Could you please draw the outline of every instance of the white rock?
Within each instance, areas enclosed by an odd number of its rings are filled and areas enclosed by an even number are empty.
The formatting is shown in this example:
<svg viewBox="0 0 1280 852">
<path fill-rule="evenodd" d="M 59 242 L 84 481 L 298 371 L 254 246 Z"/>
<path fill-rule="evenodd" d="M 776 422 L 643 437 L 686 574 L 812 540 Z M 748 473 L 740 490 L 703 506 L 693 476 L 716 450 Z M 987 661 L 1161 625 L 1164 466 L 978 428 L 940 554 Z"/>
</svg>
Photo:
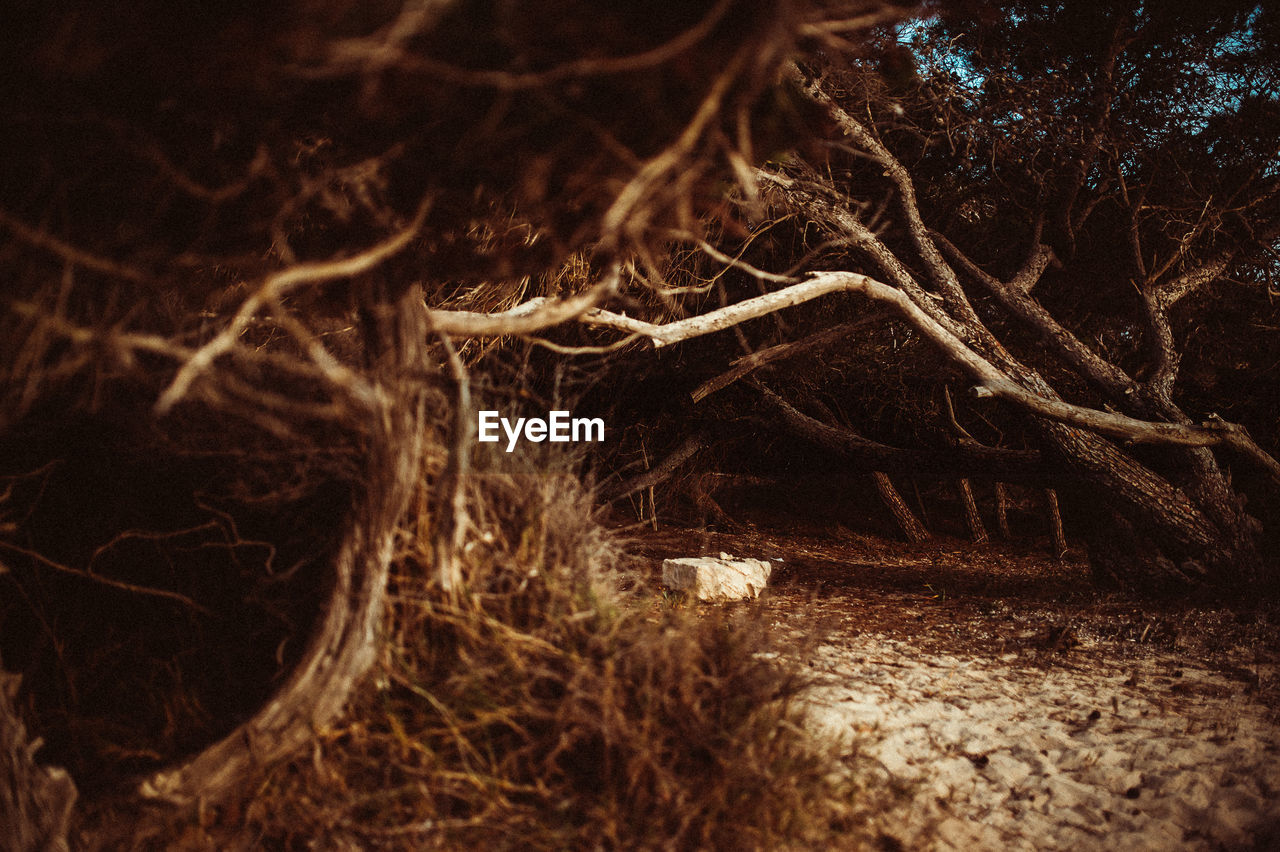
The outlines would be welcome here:
<svg viewBox="0 0 1280 852">
<path fill-rule="evenodd" d="M 663 585 L 669 589 L 684 592 L 702 601 L 729 601 L 756 598 L 765 587 L 771 572 L 769 561 L 750 559 L 734 559 L 723 553 L 720 558 L 702 557 L 667 559 L 663 562 Z"/>
</svg>

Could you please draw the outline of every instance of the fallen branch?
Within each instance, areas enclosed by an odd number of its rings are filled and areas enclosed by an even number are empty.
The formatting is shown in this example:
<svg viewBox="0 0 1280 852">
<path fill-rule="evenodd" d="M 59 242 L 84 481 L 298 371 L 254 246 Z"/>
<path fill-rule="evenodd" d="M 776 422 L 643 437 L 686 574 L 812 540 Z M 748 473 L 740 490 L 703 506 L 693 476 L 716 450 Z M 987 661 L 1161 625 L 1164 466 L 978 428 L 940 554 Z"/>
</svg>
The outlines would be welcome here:
<svg viewBox="0 0 1280 852">
<path fill-rule="evenodd" d="M 757 369 L 775 361 L 815 349 L 841 339 L 856 329 L 883 319 L 888 315 L 882 313 L 876 313 L 851 322 L 838 325 L 796 341 L 787 342 L 754 352 L 735 360 L 729 370 L 705 382 L 692 392 L 691 397 L 695 403 L 733 383 Z"/>
<path fill-rule="evenodd" d="M 434 331 L 440 334 L 469 337 L 502 336 L 531 334 L 561 323 L 581 317 L 616 293 L 619 287 L 620 269 L 615 264 L 607 276 L 582 293 L 562 300 L 554 300 L 538 297 L 507 311 L 494 313 L 432 309 L 428 310 L 428 318 Z"/>
<path fill-rule="evenodd" d="M 35 248 L 40 249 L 61 259 L 72 266 L 81 267 L 113 277 L 140 283 L 148 281 L 149 277 L 144 271 L 124 264 L 110 258 L 100 256 L 84 250 L 56 237 L 44 230 L 32 227 L 0 208 L 0 227 L 6 228 L 20 240 Z"/>
<path fill-rule="evenodd" d="M 862 275 L 842 272 L 816 273 L 812 281 L 846 280 L 851 290 L 892 305 L 953 362 L 978 381 L 972 391 L 976 397 L 994 397 L 1013 402 L 1039 416 L 1132 444 L 1139 443 L 1201 447 L 1222 445 L 1237 451 L 1267 471 L 1276 482 L 1280 484 L 1280 463 L 1260 448 L 1242 426 L 1215 419 L 1196 425 L 1153 422 L 1079 406 L 1033 393 L 1022 388 L 989 362 L 978 355 L 923 311 L 902 292 Z"/>
<path fill-rule="evenodd" d="M 697 436 L 689 436 L 669 455 L 657 466 L 612 489 L 605 498 L 606 502 L 613 502 L 658 484 L 671 477 L 678 468 L 705 447 L 705 442 Z"/>
<path fill-rule="evenodd" d="M 788 432 L 830 452 L 859 470 L 940 479 L 967 477 L 996 477 L 1021 484 L 1044 485 L 1048 480 L 1038 451 L 994 448 L 975 443 L 948 450 L 907 449 L 886 445 L 869 439 L 849 429 L 823 423 L 802 412 L 762 384 L 754 384 L 762 400 L 771 410 L 770 424 L 780 423 Z"/>
<path fill-rule="evenodd" d="M 831 293 L 853 291 L 857 289 L 844 279 L 815 278 L 697 316 L 665 324 L 654 324 L 599 309 L 587 312 L 580 318 L 585 323 L 607 327 L 647 336 L 656 348 L 733 327 L 745 321 L 767 315 L 785 308 L 801 304 Z"/>
<path fill-rule="evenodd" d="M 1012 402 L 1038 416 L 1131 444 L 1154 444 L 1196 447 L 1226 446 L 1263 468 L 1279 484 L 1280 464 L 1257 445 L 1242 426 L 1213 418 L 1197 425 L 1147 421 L 1051 399 L 1024 389 L 918 306 L 904 292 L 860 273 L 837 271 L 814 272 L 806 281 L 695 317 L 664 324 L 654 324 L 602 310 L 591 311 L 581 316 L 583 322 L 647 336 L 657 348 L 732 327 L 745 321 L 836 292 L 857 293 L 890 305 L 939 349 L 948 359 L 977 382 L 971 391 L 977 398 L 997 398 Z"/>
</svg>

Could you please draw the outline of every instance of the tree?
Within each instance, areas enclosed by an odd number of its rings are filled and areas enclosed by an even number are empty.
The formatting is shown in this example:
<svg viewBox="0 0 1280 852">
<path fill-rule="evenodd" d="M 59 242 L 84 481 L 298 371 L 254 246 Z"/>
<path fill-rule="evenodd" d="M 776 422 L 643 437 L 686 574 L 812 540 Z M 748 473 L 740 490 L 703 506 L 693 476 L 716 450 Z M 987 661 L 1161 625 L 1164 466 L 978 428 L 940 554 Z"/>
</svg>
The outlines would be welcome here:
<svg viewBox="0 0 1280 852">
<path fill-rule="evenodd" d="M 1229 275 L 1257 294 L 1273 272 L 1280 229 L 1280 173 L 1274 131 L 1279 117 L 1271 20 L 1251 3 L 1206 7 L 1192 14 L 1165 4 L 1088 6 L 1025 3 L 992 18 L 941 18 L 913 28 L 922 67 L 919 83 L 898 72 L 886 80 L 849 52 L 812 54 L 791 69 L 787 83 L 821 113 L 809 126 L 827 144 L 755 171 L 743 204 L 760 197 L 773 218 L 736 245 L 721 244 L 718 257 L 745 257 L 766 268 L 810 271 L 805 282 L 755 275 L 785 285 L 775 292 L 658 328 L 614 315 L 595 319 L 667 344 L 833 292 L 853 292 L 887 304 L 971 382 L 975 397 L 1002 399 L 1028 415 L 1024 427 L 1060 485 L 1077 495 L 1073 510 L 1094 513 L 1083 526 L 1098 577 L 1181 588 L 1202 583 L 1249 585 L 1263 578 L 1259 522 L 1247 513 L 1228 465 L 1254 469 L 1280 485 L 1280 467 L 1242 425 L 1225 423 L 1208 409 L 1189 415 L 1175 390 L 1188 326 L 1240 294 L 1210 290 Z M 778 216 L 791 216 L 821 228 L 829 248 L 808 259 L 778 236 Z M 885 52 L 898 68 L 904 48 L 889 36 Z"/>
<path fill-rule="evenodd" d="M 596 4 L 455 2 L 232 3 L 198 9 L 147 0 L 124 9 L 91 4 L 19 4 L 0 37 L 7 68 L 0 83 L 0 258 L 6 277 L 0 300 L 0 636 L 6 663 L 23 673 L 23 713 L 63 721 L 45 755 L 83 769 L 114 765 L 101 751 L 120 744 L 68 730 L 88 716 L 138 708 L 126 731 L 167 741 L 133 751 L 142 795 L 182 803 L 220 799 L 234 789 L 245 769 L 294 751 L 334 717 L 373 660 L 388 576 L 411 486 L 431 479 L 437 578 L 454 595 L 458 579 L 449 562 L 468 526 L 457 496 L 467 474 L 467 375 L 453 337 L 532 332 L 571 318 L 617 292 L 617 276 L 572 281 L 570 298 L 527 315 L 494 316 L 530 293 L 561 289 L 564 269 L 594 251 L 596 271 L 619 267 L 643 230 L 687 218 L 710 197 L 712 163 L 789 46 L 799 20 L 789 7 L 733 2 Z M 203 696 L 160 706 L 188 683 Z"/>
<path fill-rule="evenodd" d="M 231 707 L 234 728 L 142 789 L 177 802 L 217 798 L 238 770 L 304 743 L 339 707 L 369 661 L 396 529 L 413 484 L 426 475 L 433 486 L 435 572 L 441 587 L 457 587 L 451 563 L 470 522 L 457 496 L 469 470 L 471 394 L 519 397 L 513 388 L 472 383 L 493 361 L 559 367 L 586 352 L 580 384 L 655 371 L 642 341 L 680 349 L 648 402 L 679 430 L 686 413 L 705 426 L 671 443 L 686 460 L 757 431 L 732 428 L 761 408 L 873 473 L 925 464 L 959 480 L 983 473 L 1076 492 L 1076 512 L 1102 497 L 1116 519 L 1089 526 L 1099 577 L 1246 584 L 1265 578 L 1258 525 L 1243 506 L 1246 489 L 1275 517 L 1275 438 L 1214 417 L 1213 381 L 1179 382 L 1186 353 L 1207 351 L 1198 330 L 1265 304 L 1275 288 L 1277 169 L 1277 13 L 1250 4 L 939 3 L 949 15 L 894 30 L 914 13 L 876 0 L 575 4 L 462 1 L 228 3 L 198 13 L 153 0 L 123 9 L 29 3 L 0 41 L 11 71 L 0 80 L 0 582 L 41 592 L 0 598 L 6 625 L 110 594 L 165 600 L 197 634 L 204 578 L 177 570 L 162 546 L 146 561 L 118 557 L 115 572 L 96 570 L 121 544 L 152 543 L 218 555 L 226 576 L 254 575 L 243 599 L 268 586 L 283 622 L 315 623 L 293 658 L 260 654 L 271 685 L 265 707 Z M 240 535 L 246 527 L 226 507 L 274 514 L 272 533 L 288 537 L 320 516 L 344 518 L 319 574 L 274 571 L 277 541 Z M 35 519 L 70 442 L 104 485 Z M 180 498 L 130 478 L 116 493 L 115 458 L 133 473 L 163 462 L 184 475 Z M 862 392 L 896 369 L 927 392 L 887 401 Z M 1249 427 L 1280 413 L 1274 397 L 1234 406 Z M 5 663 L 62 676 L 49 646 Z M 289 577 L 311 577 L 310 620 L 290 607 Z M 977 401 L 942 418 L 948 382 L 967 382 Z M 843 387 L 818 392 L 820 349 L 841 364 Z M 1276 347 L 1273 330 L 1233 343 L 1242 362 Z M 168 525 L 130 527 L 119 492 Z M 913 437 L 947 435 L 956 447 L 907 445 Z M 532 369 L 529 385 L 554 385 L 560 373 Z M 726 365 L 735 343 L 754 361 Z"/>
</svg>

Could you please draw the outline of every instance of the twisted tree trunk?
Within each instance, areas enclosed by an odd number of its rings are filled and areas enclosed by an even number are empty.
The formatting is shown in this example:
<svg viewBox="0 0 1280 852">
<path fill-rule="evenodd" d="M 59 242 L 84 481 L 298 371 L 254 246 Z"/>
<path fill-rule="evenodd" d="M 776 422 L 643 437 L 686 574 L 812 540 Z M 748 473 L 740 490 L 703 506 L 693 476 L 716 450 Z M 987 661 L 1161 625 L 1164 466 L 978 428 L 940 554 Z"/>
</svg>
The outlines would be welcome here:
<svg viewBox="0 0 1280 852">
<path fill-rule="evenodd" d="M 141 797 L 182 806 L 220 801 L 243 784 L 248 770 L 286 758 L 313 741 L 316 732 L 339 715 L 353 689 L 373 663 L 398 523 L 421 476 L 425 436 L 423 404 L 413 382 L 404 380 L 417 359 L 423 358 L 429 327 L 420 294 L 412 289 L 394 314 L 397 325 L 385 331 L 381 341 L 396 358 L 389 366 L 368 418 L 372 424 L 366 478 L 368 486 L 352 512 L 342 544 L 333 562 L 333 586 L 321 621 L 302 658 L 282 688 L 253 717 L 191 759 L 150 776 L 138 787 Z"/>
</svg>

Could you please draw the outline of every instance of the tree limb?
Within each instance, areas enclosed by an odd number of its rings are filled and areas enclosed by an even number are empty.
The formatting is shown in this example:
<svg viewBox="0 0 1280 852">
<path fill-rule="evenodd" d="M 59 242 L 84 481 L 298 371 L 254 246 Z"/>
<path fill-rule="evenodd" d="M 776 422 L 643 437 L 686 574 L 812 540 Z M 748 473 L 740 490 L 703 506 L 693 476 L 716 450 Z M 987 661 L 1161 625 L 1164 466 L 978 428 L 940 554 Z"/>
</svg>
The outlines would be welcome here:
<svg viewBox="0 0 1280 852">
<path fill-rule="evenodd" d="M 507 311 L 495 313 L 433 309 L 428 310 L 428 318 L 433 329 L 438 333 L 465 337 L 502 336 L 530 334 L 582 316 L 617 292 L 619 285 L 620 270 L 616 263 L 607 276 L 582 293 L 562 300 L 553 301 L 538 297 Z"/>
<path fill-rule="evenodd" d="M 757 369 L 775 361 L 827 345 L 842 338 L 849 333 L 861 327 L 884 319 L 888 314 L 879 312 L 848 323 L 843 323 L 796 341 L 787 342 L 756 351 L 735 360 L 731 369 L 705 382 L 692 392 L 691 397 L 695 403 L 733 383 Z"/>
<path fill-rule="evenodd" d="M 757 175 L 766 185 L 776 189 L 775 200 L 782 205 L 808 217 L 821 226 L 866 253 L 892 284 L 907 294 L 935 320 L 957 336 L 965 335 L 962 326 L 943 310 L 940 297 L 924 290 L 903 262 L 864 224 L 849 210 L 815 184 L 766 170 L 758 170 Z"/>
<path fill-rule="evenodd" d="M 409 245 L 417 235 L 431 207 L 432 198 L 428 196 L 421 201 L 413 219 L 408 226 L 384 241 L 350 257 L 324 261 L 295 264 L 266 277 L 255 292 L 244 301 L 229 324 L 218 335 L 195 351 L 185 362 L 160 396 L 155 406 L 157 414 L 164 415 L 186 395 L 192 383 L 220 357 L 234 348 L 254 317 L 263 307 L 278 303 L 281 297 L 299 285 L 355 276 L 374 268 Z M 331 377 L 336 383 L 352 391 L 354 397 L 371 403 L 370 390 L 353 372 L 317 352 L 323 349 L 316 342 L 309 354 Z"/>
<path fill-rule="evenodd" d="M 589 311 L 581 316 L 581 321 L 589 324 L 608 327 L 647 336 L 656 348 L 733 327 L 748 320 L 771 314 L 782 309 L 804 303 L 830 293 L 854 290 L 846 280 L 831 278 L 825 279 L 812 278 L 807 281 L 686 319 L 664 324 L 655 324 L 599 309 Z"/>
<path fill-rule="evenodd" d="M 920 213 L 914 186 L 910 173 L 894 155 L 860 122 L 856 120 L 823 91 L 819 80 L 808 80 L 793 62 L 789 68 L 792 81 L 816 103 L 821 105 L 846 135 L 884 169 L 884 173 L 896 187 L 908 234 L 931 276 L 937 283 L 948 306 L 963 323 L 978 325 L 978 318 L 962 289 L 955 273 L 946 262 L 931 239 Z"/>
<path fill-rule="evenodd" d="M 941 234 L 935 233 L 934 238 L 943 251 L 970 277 L 999 300 L 1002 306 L 1016 318 L 1037 333 L 1041 341 L 1061 360 L 1115 400 L 1123 400 L 1141 390 L 1136 382 L 1123 371 L 1093 352 L 1074 335 L 1060 325 L 1023 284 L 1039 275 L 1052 259 L 1052 251 L 1044 246 L 1037 246 L 1020 272 L 1009 282 L 1003 282 L 983 270 Z"/>
<path fill-rule="evenodd" d="M 857 293 L 890 305 L 938 348 L 949 360 L 978 383 L 972 391 L 976 397 L 993 397 L 1012 402 L 1035 415 L 1118 440 L 1127 444 L 1154 444 L 1191 447 L 1228 446 L 1263 468 L 1280 484 L 1280 464 L 1257 445 L 1243 427 L 1214 418 L 1197 425 L 1148 421 L 1080 406 L 1026 390 L 928 314 L 900 290 L 857 272 L 828 271 L 814 273 L 804 282 L 695 317 L 664 324 L 654 324 L 600 310 L 583 315 L 582 321 L 642 334 L 650 338 L 656 348 L 731 327 L 742 322 L 835 292 Z"/>
<path fill-rule="evenodd" d="M 696 434 L 688 437 L 657 466 L 611 489 L 605 496 L 605 502 L 613 502 L 658 484 L 671 477 L 679 467 L 703 449 L 706 445 L 704 440 Z"/>
<path fill-rule="evenodd" d="M 998 449 L 975 444 L 945 451 L 925 449 L 911 450 L 887 445 L 868 439 L 849 429 L 833 426 L 812 418 L 763 385 L 753 382 L 762 400 L 788 432 L 812 443 L 863 470 L 945 479 L 957 476 L 987 476 L 1021 484 L 1042 485 L 1048 482 L 1039 453 L 1033 450 Z"/>
</svg>

